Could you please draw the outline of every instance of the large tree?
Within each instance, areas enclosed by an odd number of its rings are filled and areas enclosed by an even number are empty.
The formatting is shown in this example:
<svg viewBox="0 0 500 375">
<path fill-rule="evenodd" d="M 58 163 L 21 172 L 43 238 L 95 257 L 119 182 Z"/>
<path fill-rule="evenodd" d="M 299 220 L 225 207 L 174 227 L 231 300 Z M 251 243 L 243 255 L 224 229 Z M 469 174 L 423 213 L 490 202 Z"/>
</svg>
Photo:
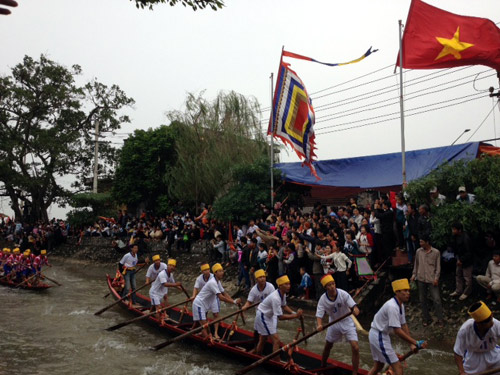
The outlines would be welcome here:
<svg viewBox="0 0 500 375">
<path fill-rule="evenodd" d="M 81 86 L 76 83 L 75 78 L 82 73 L 80 66 L 65 67 L 42 55 L 38 60 L 25 56 L 22 62 L 14 67 L 11 76 L 0 76 L 0 191 L 11 199 L 13 209 L 17 217 L 23 216 L 22 207 L 26 207 L 31 220 L 47 220 L 47 209 L 51 204 L 64 202 L 71 194 L 70 189 L 61 184 L 61 177 L 67 175 L 76 175 L 82 179 L 90 175 L 93 164 L 94 140 L 94 129 L 97 120 L 101 132 L 117 131 L 123 122 L 129 122 L 128 117 L 119 115 L 120 110 L 134 103 L 116 84 L 109 87 L 95 80 Z M 99 158 L 101 166 L 111 163 L 114 158 L 114 150 L 109 143 L 99 142 Z"/>
<path fill-rule="evenodd" d="M 167 176 L 170 196 L 191 205 L 197 206 L 199 202 L 211 203 L 219 196 L 227 191 L 234 181 L 231 170 L 235 165 L 252 163 L 262 155 L 267 153 L 267 145 L 260 127 L 259 106 L 256 99 L 243 96 L 234 92 L 221 93 L 211 102 L 202 97 L 190 94 L 187 99 L 184 111 L 175 111 L 168 114 L 169 119 L 185 125 L 180 127 L 175 147 L 177 155 L 176 163 Z"/>
<path fill-rule="evenodd" d="M 144 204 L 147 209 L 154 209 L 158 212 L 165 211 L 168 206 L 167 186 L 165 180 L 166 171 L 171 168 L 175 161 L 175 145 L 176 131 L 179 125 L 174 123 L 169 126 L 163 125 L 156 129 L 136 130 L 125 142 L 118 159 L 113 188 L 113 197 L 117 202 L 126 204 L 129 208 L 134 209 L 140 204 Z"/>
</svg>

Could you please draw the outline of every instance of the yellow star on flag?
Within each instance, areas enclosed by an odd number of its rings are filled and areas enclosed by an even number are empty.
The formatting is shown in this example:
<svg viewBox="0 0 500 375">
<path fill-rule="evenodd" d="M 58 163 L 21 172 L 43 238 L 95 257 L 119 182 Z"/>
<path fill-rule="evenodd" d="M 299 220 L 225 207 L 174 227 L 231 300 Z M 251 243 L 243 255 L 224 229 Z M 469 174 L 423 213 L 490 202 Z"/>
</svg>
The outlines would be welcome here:
<svg viewBox="0 0 500 375">
<path fill-rule="evenodd" d="M 461 59 L 460 51 L 461 52 L 475 45 L 473 44 L 463 42 L 459 40 L 459 26 L 457 29 L 452 39 L 448 39 L 439 37 L 435 37 L 439 43 L 443 45 L 443 49 L 435 59 L 437 60 L 450 54 L 454 56 L 457 60 Z"/>
</svg>

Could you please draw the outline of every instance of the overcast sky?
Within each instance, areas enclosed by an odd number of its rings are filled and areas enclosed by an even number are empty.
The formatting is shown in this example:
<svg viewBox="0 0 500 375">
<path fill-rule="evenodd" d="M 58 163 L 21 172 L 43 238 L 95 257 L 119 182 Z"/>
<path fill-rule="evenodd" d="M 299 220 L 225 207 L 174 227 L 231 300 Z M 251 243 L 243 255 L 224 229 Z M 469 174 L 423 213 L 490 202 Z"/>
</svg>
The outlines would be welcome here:
<svg viewBox="0 0 500 375">
<path fill-rule="evenodd" d="M 371 46 L 380 50 L 360 63 L 339 67 L 332 67 L 286 58 L 303 81 L 312 97 L 318 120 L 316 125 L 318 156 L 319 160 L 401 151 L 398 91 L 399 74 L 392 74 L 398 50 L 398 19 L 405 21 L 411 0 L 304 1 L 292 0 L 225 0 L 226 7 L 216 12 L 209 10 L 193 11 L 180 5 L 173 7 L 163 4 L 157 5 L 153 11 L 136 9 L 135 3 L 127 0 L 19 0 L 19 6 L 8 16 L 0 17 L 0 34 L 2 38 L 0 74 L 5 75 L 26 55 L 36 58 L 43 53 L 62 65 L 80 64 L 83 70 L 82 82 L 95 78 L 108 85 L 117 84 L 136 101 L 134 108 L 127 111 L 133 122 L 125 125 L 113 141 L 120 145 L 127 133 L 168 123 L 164 112 L 182 108 L 187 93 L 205 91 L 206 98 L 213 98 L 219 90 L 232 91 L 258 98 L 262 108 L 263 129 L 267 127 L 270 101 L 270 74 L 277 72 L 282 45 L 287 50 L 328 62 L 343 62 L 359 57 Z M 498 109 L 492 112 L 477 132 L 473 134 L 490 112 L 494 105 L 486 90 L 491 86 L 498 87 L 498 80 L 493 69 L 480 66 L 445 70 L 406 71 L 404 79 L 409 100 L 405 105 L 409 115 L 406 119 L 406 150 L 449 145 L 467 128 L 471 129 L 459 142 L 489 139 L 496 136 L 494 120 L 500 121 Z M 458 14 L 489 18 L 495 22 L 500 22 L 500 0 L 428 0 L 430 4 Z M 297 157 L 291 152 L 281 154 L 283 161 L 298 161 Z"/>
</svg>

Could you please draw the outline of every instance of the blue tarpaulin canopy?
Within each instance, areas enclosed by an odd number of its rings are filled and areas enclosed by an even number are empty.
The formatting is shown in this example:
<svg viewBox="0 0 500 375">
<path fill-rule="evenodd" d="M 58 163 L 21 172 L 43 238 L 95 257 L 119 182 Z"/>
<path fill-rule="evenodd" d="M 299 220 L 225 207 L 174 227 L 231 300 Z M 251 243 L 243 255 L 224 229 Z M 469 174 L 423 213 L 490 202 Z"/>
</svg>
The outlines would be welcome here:
<svg viewBox="0 0 500 375">
<path fill-rule="evenodd" d="M 321 180 L 317 180 L 311 173 L 309 167 L 303 167 L 301 162 L 275 164 L 275 168 L 281 169 L 284 179 L 288 182 L 310 185 L 321 186 L 373 188 L 402 185 L 402 156 L 401 152 L 388 154 L 328 160 L 314 162 L 314 165 Z M 471 160 L 476 158 L 480 142 L 468 143 L 450 146 L 425 149 L 406 152 L 406 160 L 407 182 L 411 181 L 427 175 L 434 169 L 445 162 L 451 162 L 459 160 Z"/>
</svg>

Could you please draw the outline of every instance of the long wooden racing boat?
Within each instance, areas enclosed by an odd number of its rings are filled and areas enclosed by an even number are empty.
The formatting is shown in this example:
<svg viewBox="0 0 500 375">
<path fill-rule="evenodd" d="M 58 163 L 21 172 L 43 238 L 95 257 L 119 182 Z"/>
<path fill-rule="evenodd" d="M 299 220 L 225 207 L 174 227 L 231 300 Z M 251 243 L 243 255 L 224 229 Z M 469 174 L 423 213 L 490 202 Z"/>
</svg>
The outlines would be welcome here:
<svg viewBox="0 0 500 375">
<path fill-rule="evenodd" d="M 293 363 L 291 362 L 288 353 L 282 352 L 281 356 L 268 361 L 265 366 L 283 373 L 303 375 L 314 375 L 320 372 L 326 375 L 352 375 L 352 366 L 345 363 L 329 359 L 326 368 L 321 367 L 321 356 L 298 347 L 292 354 Z M 232 325 L 221 321 L 218 333 L 221 338 L 225 337 L 225 341 L 215 341 L 211 343 L 198 335 L 191 335 L 185 339 L 238 359 L 248 364 L 256 361 L 264 357 L 250 352 L 254 347 L 254 333 L 238 327 L 232 331 L 232 336 L 225 331 L 231 332 Z M 168 311 L 169 319 L 165 325 L 161 326 L 159 320 L 153 315 L 143 319 L 154 326 L 162 333 L 177 336 L 190 330 L 193 324 L 192 312 L 182 313 L 183 309 L 174 307 Z M 121 301 L 119 305 L 128 312 L 136 316 L 140 316 L 149 312 L 150 304 L 150 299 L 136 292 L 138 304 L 130 307 L 127 300 Z M 120 299 L 120 295 L 112 285 L 112 280 L 108 274 L 107 279 L 108 286 L 115 300 Z M 264 347 L 264 356 L 272 352 L 272 345 L 270 341 Z M 366 375 L 368 371 L 360 369 L 358 375 Z M 212 335 L 214 329 L 211 324 Z"/>
<path fill-rule="evenodd" d="M 25 283 L 21 285 L 18 285 L 21 283 L 10 282 L 5 279 L 1 279 L 3 280 L 0 280 L 0 285 L 9 286 L 7 287 L 16 288 L 30 290 L 38 291 L 45 290 L 52 287 L 52 285 L 49 285 L 44 283 L 40 283 L 36 285 L 28 285 L 28 283 Z"/>
</svg>

